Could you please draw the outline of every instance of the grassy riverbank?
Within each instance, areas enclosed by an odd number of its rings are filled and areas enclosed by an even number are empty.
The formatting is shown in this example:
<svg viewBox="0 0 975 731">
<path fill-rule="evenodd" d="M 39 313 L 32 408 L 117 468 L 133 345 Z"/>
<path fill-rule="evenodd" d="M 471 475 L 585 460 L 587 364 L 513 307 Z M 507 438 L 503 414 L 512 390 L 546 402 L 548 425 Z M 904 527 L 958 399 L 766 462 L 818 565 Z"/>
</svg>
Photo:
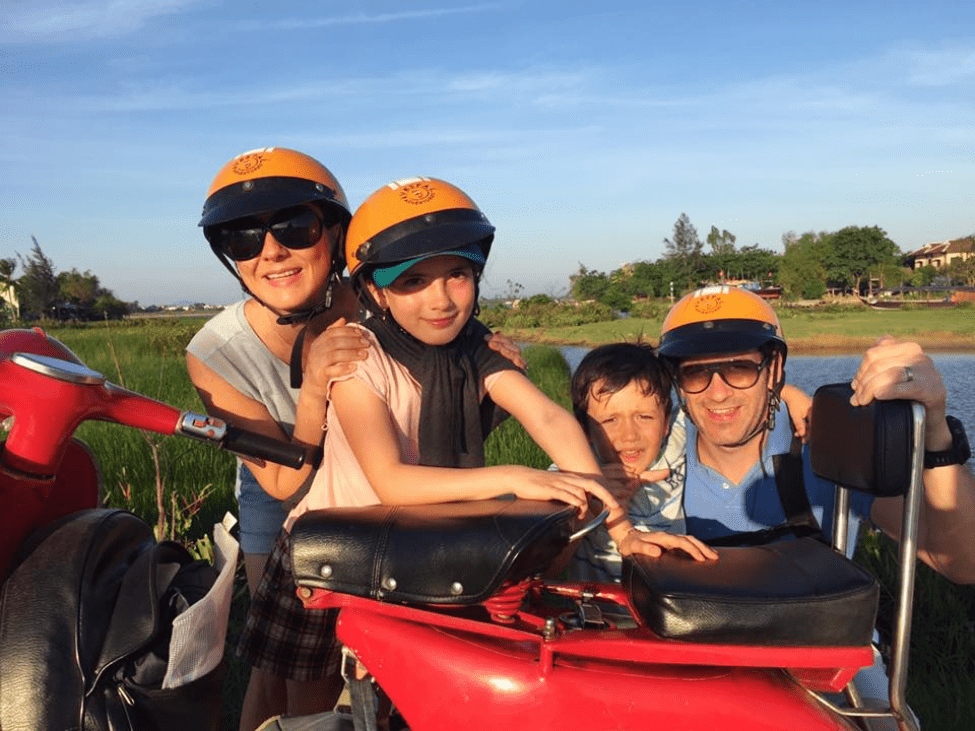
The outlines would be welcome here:
<svg viewBox="0 0 975 731">
<path fill-rule="evenodd" d="M 792 354 L 846 354 L 861 353 L 883 335 L 918 341 L 926 350 L 936 351 L 975 352 L 975 309 L 968 305 L 944 310 L 908 309 L 888 311 L 876 311 L 860 306 L 817 308 L 780 308 L 776 309 Z M 622 340 L 634 340 L 640 337 L 653 343 L 658 340 L 663 320 L 663 316 L 654 318 L 632 318 L 564 327 L 504 329 L 505 333 L 517 340 L 525 342 L 592 346 Z"/>
</svg>

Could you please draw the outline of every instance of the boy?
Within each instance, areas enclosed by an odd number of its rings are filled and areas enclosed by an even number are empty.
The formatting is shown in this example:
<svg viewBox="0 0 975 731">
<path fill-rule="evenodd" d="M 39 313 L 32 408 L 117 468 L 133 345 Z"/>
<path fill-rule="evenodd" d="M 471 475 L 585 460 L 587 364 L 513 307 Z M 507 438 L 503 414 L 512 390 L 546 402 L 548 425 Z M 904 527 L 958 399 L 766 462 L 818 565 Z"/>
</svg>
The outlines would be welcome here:
<svg viewBox="0 0 975 731">
<path fill-rule="evenodd" d="M 612 343 L 592 349 L 580 363 L 571 380 L 571 396 L 574 414 L 585 432 L 600 462 L 606 486 L 627 512 L 633 527 L 664 547 L 670 548 L 676 534 L 684 533 L 682 501 L 684 473 L 684 429 L 679 419 L 671 426 L 671 380 L 668 372 L 649 345 L 641 343 Z M 570 578 L 581 581 L 620 582 L 622 558 L 616 542 L 604 526 L 589 534 L 580 544 L 569 567 Z M 708 558 L 718 557 L 713 550 L 700 543 L 701 552 Z"/>
</svg>

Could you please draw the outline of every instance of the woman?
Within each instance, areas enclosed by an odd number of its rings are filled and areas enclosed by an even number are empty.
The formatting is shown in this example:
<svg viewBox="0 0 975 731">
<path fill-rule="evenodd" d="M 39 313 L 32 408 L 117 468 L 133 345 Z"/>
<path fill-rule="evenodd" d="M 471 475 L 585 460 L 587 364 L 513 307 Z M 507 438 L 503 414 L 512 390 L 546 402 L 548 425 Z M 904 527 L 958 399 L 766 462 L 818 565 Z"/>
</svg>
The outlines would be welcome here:
<svg viewBox="0 0 975 731">
<path fill-rule="evenodd" d="M 283 148 L 267 148 L 238 155 L 219 171 L 209 189 L 200 224 L 215 255 L 240 282 L 246 297 L 208 322 L 187 346 L 187 368 L 208 412 L 234 424 L 317 450 L 323 440 L 329 380 L 355 371 L 355 362 L 366 357 L 368 344 L 358 331 L 345 325 L 360 315 L 354 294 L 340 276 L 344 266 L 343 241 L 351 215 L 346 195 L 330 170 L 306 154 Z M 250 592 L 256 591 L 264 565 L 291 505 L 301 498 L 315 471 L 310 465 L 296 470 L 275 465 L 238 460 L 238 487 L 241 545 Z M 320 682 L 279 681 L 256 669 L 251 674 L 241 714 L 240 729 L 253 729 L 275 713 L 306 714 L 333 707 L 342 686 L 338 673 L 328 672 Z M 508 339 L 495 337 L 490 344 L 518 362 L 521 356 Z M 282 496 L 293 496 L 287 505 Z"/>
<path fill-rule="evenodd" d="M 187 370 L 208 412 L 244 428 L 316 449 L 322 443 L 326 409 L 326 386 L 330 378 L 354 370 L 354 361 L 365 356 L 366 343 L 357 332 L 343 325 L 358 315 L 354 297 L 340 279 L 344 233 L 351 215 L 344 191 L 329 170 L 306 154 L 282 148 L 268 148 L 238 155 L 221 169 L 210 187 L 200 223 L 214 253 L 239 281 L 247 296 L 208 322 L 187 346 Z M 240 511 L 240 539 L 248 585 L 253 595 L 270 550 L 289 508 L 277 497 L 298 492 L 315 472 L 310 465 L 297 470 L 238 458 L 237 489 Z M 254 669 L 243 700 L 240 729 L 253 729 L 270 716 L 283 712 L 310 713 L 321 709 L 319 705 L 303 708 L 296 704 L 320 696 L 322 705 L 333 703 L 341 689 L 340 679 L 325 683 L 320 695 L 311 688 L 291 687 Z"/>
</svg>

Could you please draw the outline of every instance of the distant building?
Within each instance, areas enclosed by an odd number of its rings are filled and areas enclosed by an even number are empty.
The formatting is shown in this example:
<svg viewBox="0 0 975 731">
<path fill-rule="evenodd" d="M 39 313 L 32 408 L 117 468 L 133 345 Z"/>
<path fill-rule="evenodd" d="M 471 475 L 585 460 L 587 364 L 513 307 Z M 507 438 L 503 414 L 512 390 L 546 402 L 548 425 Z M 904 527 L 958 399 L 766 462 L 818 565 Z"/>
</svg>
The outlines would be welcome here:
<svg viewBox="0 0 975 731">
<path fill-rule="evenodd" d="M 8 304 L 13 311 L 15 319 L 19 319 L 20 315 L 19 300 L 15 289 L 11 283 L 0 283 L 0 300 Z"/>
<path fill-rule="evenodd" d="M 932 266 L 938 269 L 946 268 L 952 261 L 958 259 L 963 261 L 975 255 L 975 237 L 971 236 L 962 238 L 940 242 L 929 243 L 917 250 L 906 254 L 910 265 L 914 270 L 926 266 Z"/>
</svg>

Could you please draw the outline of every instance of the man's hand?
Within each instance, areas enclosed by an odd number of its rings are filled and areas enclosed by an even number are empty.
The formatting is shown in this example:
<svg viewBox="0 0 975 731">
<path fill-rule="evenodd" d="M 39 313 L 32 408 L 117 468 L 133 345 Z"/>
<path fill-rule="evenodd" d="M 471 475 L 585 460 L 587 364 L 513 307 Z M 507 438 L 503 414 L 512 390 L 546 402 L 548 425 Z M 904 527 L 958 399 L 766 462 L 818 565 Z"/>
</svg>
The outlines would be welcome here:
<svg viewBox="0 0 975 731">
<path fill-rule="evenodd" d="M 496 351 L 508 359 L 523 371 L 527 369 L 527 361 L 523 358 L 520 348 L 507 336 L 500 332 L 496 332 L 484 337 L 490 348 Z"/>
<path fill-rule="evenodd" d="M 926 409 L 926 450 L 939 451 L 948 448 L 952 441 L 945 419 L 946 409 L 946 390 L 941 376 L 931 360 L 916 342 L 898 341 L 888 336 L 884 336 L 866 352 L 852 383 L 854 393 L 851 399 L 852 405 L 865 405 L 874 400 L 905 399 L 920 402 Z"/>
</svg>

